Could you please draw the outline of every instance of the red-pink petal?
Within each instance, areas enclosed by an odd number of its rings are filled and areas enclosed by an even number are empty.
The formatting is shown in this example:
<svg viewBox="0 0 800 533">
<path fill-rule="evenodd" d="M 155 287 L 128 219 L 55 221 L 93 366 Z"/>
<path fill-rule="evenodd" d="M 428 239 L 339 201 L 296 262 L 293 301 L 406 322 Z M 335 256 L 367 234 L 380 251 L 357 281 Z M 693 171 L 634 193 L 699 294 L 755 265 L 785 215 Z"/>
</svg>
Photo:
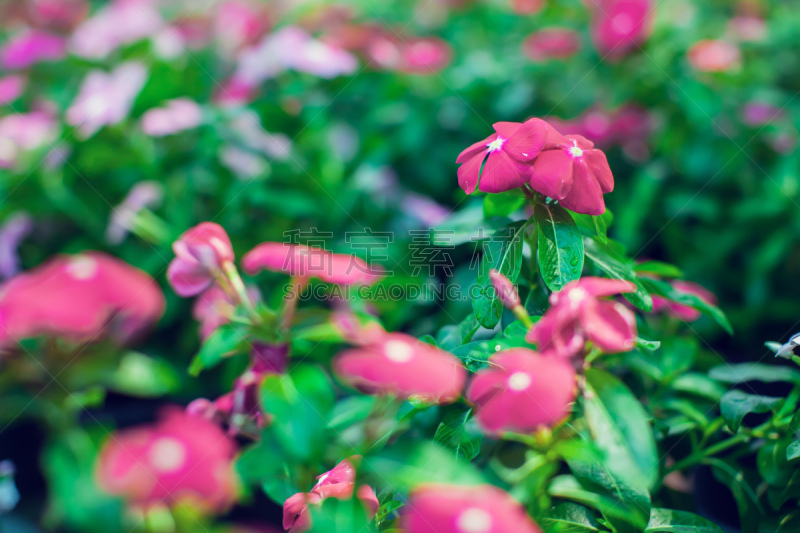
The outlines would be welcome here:
<svg viewBox="0 0 800 533">
<path fill-rule="evenodd" d="M 520 126 L 508 137 L 501 149 L 515 160 L 528 163 L 532 162 L 541 152 L 544 146 L 548 131 L 548 126 L 543 120 L 536 118 L 528 120 Z"/>
<path fill-rule="evenodd" d="M 522 123 L 516 122 L 498 122 L 493 124 L 493 127 L 499 137 L 501 137 L 507 140 L 517 132 L 522 125 Z"/>
<path fill-rule="evenodd" d="M 613 191 L 614 187 L 614 179 L 605 154 L 601 150 L 595 149 L 590 149 L 583 152 L 583 157 L 592 174 L 598 182 L 603 193 L 609 193 Z"/>
<path fill-rule="evenodd" d="M 548 197 L 560 200 L 566 196 L 573 187 L 573 158 L 564 150 L 558 149 L 544 151 L 539 155 L 534 163 L 530 182 L 530 186 L 535 190 Z"/>
<path fill-rule="evenodd" d="M 605 206 L 602 191 L 598 182 L 591 173 L 582 157 L 576 157 L 573 162 L 572 186 L 568 194 L 559 200 L 560 205 L 577 213 L 592 215 L 602 215 L 605 211 Z"/>
<path fill-rule="evenodd" d="M 547 355 L 555 355 L 561 357 L 571 357 L 581 352 L 585 345 L 585 340 L 579 326 L 577 315 L 570 310 L 567 306 L 560 305 L 552 307 L 534 326 L 528 333 L 526 337 L 527 341 L 536 345 L 540 353 Z"/>
<path fill-rule="evenodd" d="M 508 191 L 522 186 L 526 184 L 530 178 L 531 166 L 518 162 L 514 160 L 502 150 L 495 150 L 489 154 L 482 170 L 478 189 L 484 192 L 494 193 Z"/>
<path fill-rule="evenodd" d="M 606 352 L 612 353 L 630 351 L 634 346 L 634 339 L 636 335 L 636 324 L 635 317 L 631 311 L 618 302 L 591 300 L 583 307 L 581 322 L 589 340 L 597 347 Z"/>
<path fill-rule="evenodd" d="M 167 271 L 167 277 L 169 282 L 175 293 L 182 297 L 191 297 L 199 294 L 208 288 L 213 284 L 214 279 L 204 267 L 196 262 L 191 263 L 175 258 L 169 265 Z"/>
<path fill-rule="evenodd" d="M 456 164 L 461 164 L 471 159 L 477 155 L 488 150 L 488 145 L 497 138 L 497 134 L 493 134 L 483 140 L 475 143 L 461 152 L 456 160 Z"/>
<path fill-rule="evenodd" d="M 476 190 L 480 178 L 481 170 L 486 153 L 484 150 L 462 164 L 458 169 L 457 173 L 459 185 L 466 194 L 471 194 Z"/>
<path fill-rule="evenodd" d="M 575 282 L 572 282 L 566 285 L 561 292 L 565 292 L 574 287 L 578 287 L 586 291 L 590 296 L 599 297 L 611 296 L 623 293 L 635 292 L 636 288 L 634 284 L 628 281 L 618 279 L 614 279 L 586 276 Z"/>
</svg>

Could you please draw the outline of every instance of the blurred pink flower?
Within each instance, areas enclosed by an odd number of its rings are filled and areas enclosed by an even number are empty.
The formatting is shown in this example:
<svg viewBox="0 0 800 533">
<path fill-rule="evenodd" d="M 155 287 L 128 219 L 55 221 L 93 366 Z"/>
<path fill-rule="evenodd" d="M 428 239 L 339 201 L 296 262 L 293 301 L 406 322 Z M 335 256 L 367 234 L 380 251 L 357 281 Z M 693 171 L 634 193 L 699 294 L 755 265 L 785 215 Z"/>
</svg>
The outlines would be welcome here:
<svg viewBox="0 0 800 533">
<path fill-rule="evenodd" d="M 466 372 L 460 361 L 454 356 L 447 352 L 407 335 L 399 333 L 388 333 L 373 339 L 363 346 L 347 350 L 336 356 L 333 363 L 335 371 L 344 381 L 360 390 L 373 394 L 392 394 L 402 399 L 414 396 L 431 403 L 451 403 L 460 396 L 466 376 Z"/>
<path fill-rule="evenodd" d="M 682 305 L 666 299 L 657 296 L 653 296 L 653 307 L 652 312 L 666 312 L 686 322 L 691 322 L 699 319 L 701 315 L 700 311 L 690 306 Z M 669 282 L 677 292 L 698 296 L 702 300 L 712 305 L 717 305 L 717 299 L 715 295 L 700 285 L 689 281 L 676 280 Z"/>
<path fill-rule="evenodd" d="M 728 33 L 733 39 L 745 42 L 758 42 L 763 41 L 767 34 L 767 26 L 765 21 L 759 16 L 745 15 L 739 15 L 730 20 L 728 27 Z"/>
<path fill-rule="evenodd" d="M 235 107 L 247 105 L 255 98 L 258 90 L 257 84 L 253 84 L 245 82 L 234 76 L 222 82 L 215 91 L 213 99 L 215 104 L 224 107 Z"/>
<path fill-rule="evenodd" d="M 506 492 L 494 486 L 489 485 L 469 486 L 429 484 L 415 489 L 411 492 L 408 504 L 402 512 L 400 527 L 406 533 L 543 533 L 528 515 L 523 507 Z"/>
<path fill-rule="evenodd" d="M 219 327 L 224 324 L 228 323 L 235 307 L 233 300 L 216 284 L 208 288 L 195 299 L 192 308 L 192 317 L 200 323 L 200 335 L 201 339 L 206 339 Z M 247 286 L 247 292 L 253 304 L 260 300 L 260 295 L 257 287 L 253 286 Z"/>
<path fill-rule="evenodd" d="M 219 5 L 215 19 L 215 31 L 216 37 L 223 51 L 230 53 L 238 50 L 244 46 L 254 44 L 264 33 L 268 29 L 270 22 L 264 9 L 259 3 L 247 0 L 225 0 Z"/>
<path fill-rule="evenodd" d="M 87 138 L 91 136 L 104 126 L 117 124 L 127 117 L 133 104 L 147 80 L 147 72 L 141 64 L 130 62 L 117 66 L 111 73 L 94 70 L 87 75 L 82 84 L 78 95 L 66 113 L 66 120 L 68 124 L 76 127 L 82 137 Z"/>
<path fill-rule="evenodd" d="M 353 73 L 358 66 L 357 58 L 344 50 L 313 38 L 301 28 L 289 26 L 269 34 L 258 44 L 245 50 L 240 54 L 238 67 L 235 76 L 240 82 L 253 86 L 274 77 L 286 70 L 294 70 L 311 74 L 321 78 L 330 78 Z"/>
<path fill-rule="evenodd" d="M 290 533 L 299 533 L 307 531 L 311 528 L 311 519 L 308 505 L 318 505 L 324 500 L 331 497 L 343 500 L 352 499 L 355 490 L 357 496 L 364 506 L 367 514 L 370 519 L 377 513 L 379 502 L 372 488 L 367 485 L 362 485 L 356 491 L 355 482 L 356 474 L 353 461 L 360 461 L 361 456 L 354 456 L 342 461 L 330 471 L 317 477 L 318 481 L 309 493 L 298 493 L 288 498 L 284 503 L 283 518 L 283 527 Z"/>
<path fill-rule="evenodd" d="M 460 165 L 458 172 L 459 186 L 468 194 L 473 193 L 477 187 L 480 191 L 493 193 L 506 191 L 523 186 L 531 177 L 531 169 L 530 162 L 540 154 L 548 134 L 549 127 L 544 121 L 534 118 L 523 123 L 499 122 L 492 125 L 496 133 L 474 144 L 461 152 L 455 162 Z"/>
<path fill-rule="evenodd" d="M 604 153 L 594 147 L 592 142 L 579 135 L 563 136 L 553 128 L 549 128 L 544 148 L 534 162 L 530 185 L 535 190 L 551 198 L 558 200 L 560 205 L 575 212 L 592 215 L 602 215 L 605 211 L 603 194 L 612 192 L 614 187 L 613 176 Z"/>
<path fill-rule="evenodd" d="M 527 15 L 535 14 L 542 10 L 545 4 L 545 0 L 510 0 L 512 9 L 518 14 Z"/>
<path fill-rule="evenodd" d="M 358 257 L 346 254 L 337 254 L 322 249 L 287 243 L 267 242 L 258 245 L 243 257 L 242 266 L 248 274 L 253 275 L 262 270 L 282 272 L 294 277 L 303 278 L 317 278 L 328 283 L 344 285 L 372 285 L 383 277 L 383 271 L 369 265 Z"/>
<path fill-rule="evenodd" d="M 21 212 L 16 212 L 7 218 L 0 227 L 0 278 L 10 278 L 19 272 L 20 268 L 20 260 L 17 252 L 20 244 L 33 230 L 34 226 L 33 220 L 27 213 Z"/>
<path fill-rule="evenodd" d="M 92 59 L 103 59 L 121 46 L 133 43 L 155 35 L 163 28 L 163 21 L 153 1 L 149 0 L 113 0 L 104 8 L 78 26 L 73 33 L 70 44 L 72 52 L 79 56 Z"/>
<path fill-rule="evenodd" d="M 59 134 L 57 119 L 47 110 L 25 113 L 11 114 L 0 118 L 0 168 L 12 167 L 22 152 L 36 149 L 49 144 L 54 141 Z"/>
<path fill-rule="evenodd" d="M 132 504 L 145 509 L 160 505 L 172 506 L 181 503 L 190 503 L 207 512 L 220 512 L 230 507 L 236 498 L 237 482 L 233 465 L 236 444 L 214 424 L 202 418 L 189 416 L 176 407 L 164 411 L 158 423 L 117 431 L 102 448 L 98 460 L 96 473 L 100 485 L 111 494 L 122 496 Z"/>
<path fill-rule="evenodd" d="M 203 222 L 186 231 L 172 246 L 175 256 L 167 270 L 167 275 L 169 282 L 173 289 L 179 296 L 188 297 L 196 295 L 202 292 L 213 284 L 217 275 L 221 274 L 225 263 L 232 263 L 235 257 L 229 237 L 223 228 L 214 222 Z"/>
<path fill-rule="evenodd" d="M 251 109 L 238 110 L 236 117 L 229 124 L 232 131 L 235 135 L 238 142 L 248 148 L 266 155 L 271 160 L 284 161 L 289 159 L 291 155 L 291 140 L 284 133 L 271 133 L 264 130 L 259 115 Z"/>
<path fill-rule="evenodd" d="M 407 193 L 403 195 L 401 202 L 401 208 L 406 215 L 417 219 L 423 224 L 429 227 L 433 227 L 439 224 L 450 214 L 451 210 L 445 206 L 439 204 L 429 197 L 413 193 Z"/>
<path fill-rule="evenodd" d="M 0 285 L 0 343 L 13 342 L 42 335 L 50 335 L 76 340 L 86 340 L 100 335 L 108 330 L 116 340 L 125 341 L 158 320 L 165 308 L 165 299 L 158 285 L 149 275 L 113 257 L 97 252 L 88 252 L 76 255 L 56 257 L 38 267 L 20 274 Z"/>
<path fill-rule="evenodd" d="M 591 341 L 595 347 L 610 353 L 629 351 L 633 348 L 636 334 L 636 320 L 632 312 L 619 302 L 601 300 L 597 298 L 635 291 L 634 285 L 628 281 L 591 277 L 585 277 L 569 283 L 561 291 L 552 293 L 549 298 L 551 306 L 544 315 L 527 334 L 526 340 L 537 345 L 540 352 L 544 355 L 554 355 L 562 357 L 571 357 L 584 350 L 586 341 Z"/>
<path fill-rule="evenodd" d="M 0 63 L 4 69 L 23 69 L 44 61 L 55 61 L 64 58 L 66 54 L 66 44 L 63 38 L 40 30 L 28 29 L 14 36 L 0 49 Z"/>
<path fill-rule="evenodd" d="M 580 48 L 580 40 L 579 36 L 575 31 L 564 28 L 551 27 L 540 30 L 530 35 L 522 44 L 522 48 L 525 55 L 534 61 L 540 62 L 552 59 L 567 59 L 577 53 Z"/>
<path fill-rule="evenodd" d="M 427 38 L 412 38 L 404 40 L 403 44 L 400 51 L 400 60 L 398 68 L 401 72 L 417 74 L 433 74 L 443 69 L 450 63 L 452 56 L 452 50 L 447 42 L 438 38 L 431 37 Z"/>
<path fill-rule="evenodd" d="M 753 101 L 744 105 L 741 111 L 741 117 L 743 122 L 750 126 L 760 126 L 771 122 L 777 119 L 783 118 L 785 114 L 781 108 L 773 105 L 761 102 Z"/>
<path fill-rule="evenodd" d="M 198 127 L 202 122 L 202 108 L 195 102 L 186 98 L 177 98 L 166 102 L 166 106 L 151 109 L 142 116 L 142 127 L 145 133 L 152 136 L 166 136 Z"/>
<path fill-rule="evenodd" d="M 591 31 L 593 41 L 599 53 L 609 59 L 619 59 L 644 42 L 650 32 L 654 8 L 652 0 L 592 0 L 594 11 Z"/>
<path fill-rule="evenodd" d="M 163 197 L 163 187 L 161 183 L 156 181 L 145 180 L 137 183 L 128 193 L 123 201 L 113 209 L 105 236 L 108 243 L 114 245 L 120 244 L 126 237 L 136 216 L 143 210 L 155 207 L 161 204 Z"/>
<path fill-rule="evenodd" d="M 22 94 L 27 80 L 22 75 L 9 75 L 0 78 L 0 105 L 5 105 L 19 98 Z"/>
<path fill-rule="evenodd" d="M 714 40 L 701 40 L 692 45 L 687 54 L 690 65 L 695 69 L 702 72 L 722 72 L 734 69 L 739 66 L 741 58 L 739 48 L 735 45 L 724 41 Z"/>
<path fill-rule="evenodd" d="M 69 29 L 84 19 L 90 9 L 87 0 L 28 0 L 30 13 L 35 21 L 42 26 Z"/>
<path fill-rule="evenodd" d="M 489 367 L 478 372 L 471 382 L 466 396 L 476 407 L 476 417 L 481 428 L 489 434 L 498 435 L 504 432 L 531 433 L 541 426 L 553 426 L 570 414 L 570 404 L 574 402 L 577 388 L 575 370 L 570 362 L 562 358 L 546 357 L 526 348 L 520 348 L 499 352 L 491 357 Z"/>
</svg>

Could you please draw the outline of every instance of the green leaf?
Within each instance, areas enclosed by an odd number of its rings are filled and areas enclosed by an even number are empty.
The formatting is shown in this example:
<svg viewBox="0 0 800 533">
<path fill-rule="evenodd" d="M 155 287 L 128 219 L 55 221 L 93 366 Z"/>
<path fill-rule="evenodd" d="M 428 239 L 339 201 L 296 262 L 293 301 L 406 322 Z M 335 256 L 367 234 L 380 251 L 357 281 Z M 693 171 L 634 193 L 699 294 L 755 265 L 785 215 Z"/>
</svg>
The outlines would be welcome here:
<svg viewBox="0 0 800 533">
<path fill-rule="evenodd" d="M 758 528 L 764 514 L 764 509 L 750 483 L 745 477 L 745 473 L 739 465 L 735 466 L 716 458 L 710 457 L 704 461 L 711 465 L 715 478 L 730 489 L 737 503 L 742 531 L 746 533 L 754 533 Z"/>
<path fill-rule="evenodd" d="M 491 237 L 497 232 L 507 226 L 510 221 L 507 217 L 497 217 L 483 218 L 483 207 L 479 204 L 474 204 L 451 215 L 438 226 L 432 229 L 433 241 L 433 246 L 453 246 L 473 241 L 477 239 L 487 239 Z"/>
<path fill-rule="evenodd" d="M 325 436 L 329 415 L 333 407 L 335 395 L 327 375 L 319 368 L 309 365 L 300 365 L 288 374 L 266 376 L 261 386 L 260 398 L 263 409 L 272 416 L 272 422 L 266 430 L 273 434 L 287 456 L 299 461 L 305 461 L 320 455 L 327 444 Z"/>
<path fill-rule="evenodd" d="M 650 312 L 653 305 L 651 297 L 634 271 L 632 261 L 623 257 L 608 245 L 600 242 L 595 238 L 584 238 L 584 246 L 585 254 L 596 266 L 615 279 L 620 279 L 632 282 L 636 287 L 635 292 L 622 295 L 641 310 Z"/>
<path fill-rule="evenodd" d="M 499 322 L 503 308 L 489 277 L 490 270 L 495 269 L 504 275 L 514 284 L 521 270 L 523 245 L 522 234 L 527 222 L 520 221 L 507 226 L 504 231 L 500 232 L 485 244 L 478 277 L 475 286 L 471 290 L 473 297 L 472 303 L 475 315 L 482 326 L 490 329 L 495 327 Z"/>
<path fill-rule="evenodd" d="M 484 197 L 483 210 L 484 217 L 488 219 L 494 217 L 507 217 L 517 211 L 524 205 L 526 200 L 524 195 L 520 189 L 513 189 L 509 191 L 498 193 L 488 194 Z"/>
<path fill-rule="evenodd" d="M 392 512 L 399 508 L 405 504 L 395 500 L 390 500 L 380 505 L 375 516 L 376 523 L 379 526 L 386 520 Z"/>
<path fill-rule="evenodd" d="M 645 273 L 657 276 L 663 278 L 683 278 L 683 273 L 679 268 L 670 264 L 658 261 L 654 261 L 644 261 L 635 265 L 634 269 L 638 274 Z"/>
<path fill-rule="evenodd" d="M 691 294 L 678 291 L 668 283 L 664 281 L 643 278 L 642 283 L 649 292 L 679 304 L 691 307 L 709 316 L 713 319 L 728 333 L 732 335 L 733 330 L 725 314 L 716 306 L 707 302 L 695 294 Z"/>
<path fill-rule="evenodd" d="M 238 324 L 229 323 L 221 326 L 214 331 L 205 341 L 201 347 L 200 351 L 196 354 L 191 363 L 189 369 L 189 373 L 193 376 L 197 376 L 202 370 L 210 368 L 218 364 L 227 357 L 234 355 L 242 348 L 241 345 L 249 333 L 249 329 Z"/>
<path fill-rule="evenodd" d="M 777 406 L 784 399 L 780 398 L 763 396 L 746 393 L 737 389 L 734 389 L 724 394 L 720 401 L 720 405 L 721 413 L 728 426 L 733 432 L 737 432 L 747 414 L 754 413 L 759 414 L 768 412 Z"/>
<path fill-rule="evenodd" d="M 645 529 L 645 533 L 724 533 L 720 527 L 706 519 L 689 512 L 658 508 L 653 508 L 651 511 L 650 520 Z"/>
<path fill-rule="evenodd" d="M 788 445 L 786 449 L 786 457 L 788 461 L 790 461 L 800 457 L 800 440 L 795 440 Z"/>
<path fill-rule="evenodd" d="M 757 363 L 742 363 L 738 364 L 725 364 L 714 367 L 710 370 L 708 375 L 713 379 L 726 383 L 735 384 L 744 383 L 750 381 L 759 381 L 767 383 L 780 382 L 786 382 L 800 384 L 800 371 L 794 368 L 786 366 L 768 365 Z"/>
<path fill-rule="evenodd" d="M 604 531 L 589 509 L 576 503 L 567 502 L 556 505 L 548 511 L 546 515 L 538 522 L 546 533 L 590 533 Z"/>
<path fill-rule="evenodd" d="M 506 338 L 524 338 L 527 334 L 529 330 L 521 321 L 518 320 L 513 322 L 506 327 L 503 332 L 503 336 Z M 538 317 L 533 317 L 533 320 L 535 323 L 538 319 Z"/>
<path fill-rule="evenodd" d="M 114 390 L 126 394 L 143 397 L 151 397 L 160 396 L 176 390 L 179 384 L 179 378 L 173 367 L 167 362 L 161 359 L 150 357 L 137 352 L 128 352 L 122 356 L 119 367 L 113 374 L 111 386 Z"/>
<path fill-rule="evenodd" d="M 486 483 L 479 470 L 467 461 L 459 460 L 449 449 L 431 442 L 414 445 L 404 443 L 395 445 L 376 454 L 367 456 L 362 464 L 364 471 L 371 474 L 382 485 L 387 484 L 399 490 L 408 491 L 419 485 L 430 483 L 465 485 L 475 485 Z"/>
<path fill-rule="evenodd" d="M 450 351 L 459 358 L 468 370 L 475 372 L 487 366 L 489 359 L 494 353 L 511 348 L 524 347 L 533 348 L 530 344 L 525 341 L 524 337 L 514 337 L 516 338 L 498 339 L 472 342 L 456 348 Z"/>
<path fill-rule="evenodd" d="M 324 499 L 320 505 L 313 505 L 308 508 L 311 515 L 311 528 L 307 531 L 311 533 L 351 532 L 366 533 L 372 533 L 378 531 L 359 498 L 344 500 L 332 497 Z"/>
<path fill-rule="evenodd" d="M 551 291 L 559 291 L 569 282 L 579 279 L 583 270 L 584 258 L 584 249 L 582 236 L 574 220 L 564 208 L 556 205 L 536 204 L 533 217 L 537 229 L 538 241 L 538 261 L 543 280 Z"/>
<path fill-rule="evenodd" d="M 661 347 L 661 341 L 650 341 L 639 337 L 635 337 L 634 341 L 636 346 L 641 349 L 649 352 L 653 352 L 657 350 Z"/>
<path fill-rule="evenodd" d="M 468 426 L 472 412 L 471 408 L 456 407 L 445 415 L 442 421 L 437 428 L 434 437 L 434 442 L 454 451 L 456 456 L 464 459 L 470 461 L 479 455 L 483 437 L 481 433 L 477 431 L 470 431 Z"/>
<path fill-rule="evenodd" d="M 653 487 L 657 481 L 659 470 L 654 436 L 646 412 L 627 387 L 614 376 L 602 370 L 591 368 L 586 371 L 586 393 L 584 397 L 584 408 L 586 417 L 594 442 L 605 454 L 605 464 L 614 475 L 626 483 L 634 486 Z"/>
<path fill-rule="evenodd" d="M 441 328 L 437 336 L 438 346 L 443 349 L 450 350 L 462 345 L 466 342 L 469 342 L 480 326 L 474 313 L 470 313 L 467 317 L 458 324 L 446 326 Z"/>
<path fill-rule="evenodd" d="M 717 403 L 726 391 L 719 383 L 702 374 L 690 372 L 678 376 L 672 383 L 671 386 L 674 390 L 707 398 Z"/>
</svg>

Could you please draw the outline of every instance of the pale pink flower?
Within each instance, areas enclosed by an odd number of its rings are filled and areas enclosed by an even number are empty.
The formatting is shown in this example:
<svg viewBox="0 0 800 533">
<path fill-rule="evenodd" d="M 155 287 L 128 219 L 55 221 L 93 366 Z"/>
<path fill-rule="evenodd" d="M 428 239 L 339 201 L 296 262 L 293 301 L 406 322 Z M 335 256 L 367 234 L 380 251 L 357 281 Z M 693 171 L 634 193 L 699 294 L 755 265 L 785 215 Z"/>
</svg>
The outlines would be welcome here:
<svg viewBox="0 0 800 533">
<path fill-rule="evenodd" d="M 452 56 L 452 50 L 447 42 L 438 38 L 431 37 L 427 38 L 412 38 L 404 39 L 401 46 L 398 70 L 402 72 L 414 74 L 433 74 L 443 69 L 450 63 Z"/>
<path fill-rule="evenodd" d="M 178 408 L 165 410 L 159 422 L 115 432 L 101 449 L 96 470 L 99 483 L 108 493 L 121 496 L 133 505 L 145 509 L 160 505 L 174 506 L 180 503 L 188 503 L 209 512 L 220 512 L 230 507 L 236 498 L 237 482 L 233 462 L 237 444 L 222 432 L 216 425 L 200 417 L 189 416 Z"/>
<path fill-rule="evenodd" d="M 488 485 L 469 486 L 434 484 L 420 486 L 412 491 L 408 503 L 402 511 L 400 526 L 405 533 L 541 533 L 542 531 L 528 515 L 523 507 L 506 492 L 494 486 Z"/>
<path fill-rule="evenodd" d="M 585 277 L 569 283 L 561 291 L 552 293 L 550 297 L 551 306 L 528 333 L 526 340 L 537 345 L 540 352 L 544 355 L 554 355 L 562 357 L 571 357 L 583 351 L 587 340 L 592 342 L 594 346 L 608 353 L 630 351 L 633 347 L 636 334 L 636 323 L 634 314 L 621 303 L 598 298 L 635 291 L 634 285 L 628 281 L 591 277 Z"/>
<path fill-rule="evenodd" d="M 94 70 L 87 75 L 83 82 L 79 93 L 66 113 L 66 120 L 68 124 L 76 127 L 82 137 L 87 138 L 93 135 L 104 126 L 117 124 L 127 117 L 136 99 L 147 80 L 147 72 L 141 64 L 130 62 L 119 65 L 110 73 Z"/>
<path fill-rule="evenodd" d="M 87 0 L 28 0 L 30 14 L 36 22 L 42 26 L 69 29 L 84 19 L 90 9 Z"/>
<path fill-rule="evenodd" d="M 114 245 L 120 244 L 126 237 L 136 216 L 142 211 L 149 208 L 153 208 L 161 204 L 164 192 L 161 182 L 145 180 L 137 183 L 128 193 L 123 201 L 113 209 L 105 236 L 108 243 Z"/>
<path fill-rule="evenodd" d="M 563 420 L 569 415 L 577 390 L 576 373 L 571 363 L 563 358 L 545 357 L 525 347 L 499 352 L 491 357 L 489 367 L 478 372 L 472 380 L 467 391 L 467 397 L 476 407 L 476 417 L 481 428 L 489 434 L 498 435 L 504 432 L 531 433 L 541 426 L 552 426 Z"/>
<path fill-rule="evenodd" d="M 781 108 L 767 103 L 753 101 L 744 105 L 741 111 L 742 122 L 750 126 L 759 126 L 770 123 L 774 120 L 784 118 L 785 114 Z"/>
<path fill-rule="evenodd" d="M 218 8 L 215 20 L 215 31 L 216 37 L 223 51 L 230 53 L 238 50 L 246 45 L 254 44 L 262 36 L 269 26 L 269 20 L 263 7 L 256 2 L 245 0 L 225 0 Z"/>
<path fill-rule="evenodd" d="M 0 227 L 0 278 L 10 278 L 19 272 L 20 268 L 20 260 L 17 252 L 20 244 L 33 230 L 34 226 L 33 220 L 27 213 L 21 212 L 16 212 L 6 219 Z"/>
<path fill-rule="evenodd" d="M 653 296 L 653 307 L 652 312 L 666 312 L 686 322 L 691 322 L 700 318 L 701 314 L 698 310 L 692 307 L 676 303 L 658 296 Z M 677 292 L 696 296 L 707 303 L 713 305 L 717 305 L 717 299 L 715 295 L 700 285 L 692 282 L 679 280 L 669 282 Z"/>
<path fill-rule="evenodd" d="M 540 30 L 527 37 L 522 45 L 523 52 L 531 59 L 538 62 L 554 59 L 562 60 L 567 59 L 577 53 L 580 48 L 580 38 L 576 31 L 564 28 L 551 27 Z"/>
<path fill-rule="evenodd" d="M 291 152 L 291 140 L 284 133 L 271 133 L 265 130 L 262 126 L 261 120 L 257 113 L 249 109 L 239 111 L 229 125 L 239 143 L 250 149 L 265 155 L 271 160 L 284 161 L 290 158 Z"/>
<path fill-rule="evenodd" d="M 725 72 L 736 68 L 740 65 L 741 55 L 738 47 L 728 42 L 717 40 L 701 40 L 692 45 L 687 54 L 690 65 L 695 69 L 702 72 Z"/>
<path fill-rule="evenodd" d="M 11 38 L 0 50 L 0 63 L 4 69 L 22 69 L 27 68 L 37 63 L 47 61 L 58 61 L 66 56 L 66 44 L 63 38 L 40 30 L 30 29 L 22 32 Z"/>
<path fill-rule="evenodd" d="M 70 44 L 72 52 L 79 56 L 92 59 L 103 59 L 121 46 L 131 44 L 157 34 L 163 28 L 163 21 L 159 12 L 155 5 L 150 0 L 114 0 L 95 15 L 85 21 L 77 27 L 73 33 Z"/>
<path fill-rule="evenodd" d="M 730 20 L 728 27 L 728 32 L 731 37 L 742 42 L 758 42 L 763 41 L 767 34 L 767 24 L 761 17 L 749 15 L 739 15 Z"/>
<path fill-rule="evenodd" d="M 214 284 L 198 296 L 195 300 L 192 307 L 192 317 L 200 323 L 200 335 L 201 339 L 206 339 L 220 326 L 229 322 L 232 314 L 235 308 L 235 303 L 227 293 L 221 289 L 218 285 Z M 253 303 L 260 301 L 260 294 L 257 287 L 253 286 L 247 286 L 247 293 Z"/>
<path fill-rule="evenodd" d="M 652 25 L 653 11 L 653 0 L 601 0 L 596 2 L 591 29 L 593 42 L 600 54 L 609 59 L 618 59 L 626 55 L 643 43 L 649 34 Z"/>
<path fill-rule="evenodd" d="M 225 230 L 217 224 L 212 222 L 203 222 L 186 231 L 178 240 L 173 243 L 173 250 L 176 256 L 170 264 L 167 270 L 167 276 L 170 284 L 178 295 L 185 297 L 193 296 L 202 292 L 213 284 L 216 276 L 222 273 L 225 263 L 233 263 L 235 256 L 230 240 Z"/>
<path fill-rule="evenodd" d="M 154 323 L 164 313 L 165 299 L 156 282 L 147 274 L 117 259 L 98 252 L 87 252 L 79 255 L 59 256 L 38 267 L 15 276 L 0 286 L 0 343 L 13 342 L 42 335 L 62 337 L 72 340 L 83 340 L 97 337 L 108 330 L 116 339 L 124 341 Z"/>
<path fill-rule="evenodd" d="M 542 10 L 545 4 L 545 0 L 510 0 L 512 9 L 517 13 L 523 15 L 530 15 L 535 14 Z"/>
<path fill-rule="evenodd" d="M 27 80 L 22 75 L 9 75 L 0 78 L 0 105 L 5 105 L 14 101 L 22 95 Z"/>
<path fill-rule="evenodd" d="M 142 127 L 145 133 L 152 136 L 165 136 L 170 135 L 198 127 L 202 122 L 202 108 L 195 102 L 186 98 L 177 98 L 166 102 L 165 106 L 151 109 L 142 116 Z"/>
</svg>

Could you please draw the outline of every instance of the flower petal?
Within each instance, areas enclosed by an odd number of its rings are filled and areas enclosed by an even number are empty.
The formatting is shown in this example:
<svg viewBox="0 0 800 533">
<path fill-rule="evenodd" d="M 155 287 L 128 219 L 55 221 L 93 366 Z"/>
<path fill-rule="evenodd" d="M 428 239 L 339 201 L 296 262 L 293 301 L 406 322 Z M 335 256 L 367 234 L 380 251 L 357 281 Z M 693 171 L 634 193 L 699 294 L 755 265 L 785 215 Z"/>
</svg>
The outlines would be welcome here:
<svg viewBox="0 0 800 533">
<path fill-rule="evenodd" d="M 533 189 L 549 197 L 560 200 L 568 194 L 573 185 L 573 159 L 565 150 L 555 149 L 542 152 L 534 162 L 530 185 Z"/>
<path fill-rule="evenodd" d="M 497 134 L 493 134 L 483 140 L 475 143 L 461 152 L 457 158 L 456 163 L 461 164 L 474 157 L 483 151 L 486 151 L 489 144 L 497 138 Z"/>
<path fill-rule="evenodd" d="M 614 187 L 614 179 L 605 154 L 601 150 L 591 149 L 584 152 L 583 156 L 590 171 L 598 182 L 603 193 L 609 193 L 613 191 Z"/>
<path fill-rule="evenodd" d="M 479 180 L 484 159 L 486 152 L 477 152 L 472 158 L 461 164 L 457 171 L 459 185 L 466 194 L 471 194 L 476 190 Z"/>
<path fill-rule="evenodd" d="M 592 215 L 602 215 L 605 211 L 605 206 L 602 191 L 598 182 L 591 174 L 583 157 L 576 157 L 573 162 L 572 187 L 567 195 L 559 200 L 560 205 L 577 213 Z"/>
<path fill-rule="evenodd" d="M 490 153 L 487 159 L 480 177 L 479 190 L 485 192 L 494 193 L 508 191 L 522 186 L 526 184 L 530 178 L 531 166 L 514 160 L 502 150 L 497 150 Z"/>
<path fill-rule="evenodd" d="M 547 135 L 548 126 L 542 119 L 534 118 L 527 121 L 517 128 L 515 132 L 510 136 L 503 146 L 503 150 L 515 160 L 530 163 L 540 154 L 544 146 Z"/>
<path fill-rule="evenodd" d="M 576 282 L 576 286 L 584 290 L 590 295 L 596 297 L 600 297 L 616 295 L 622 293 L 635 292 L 635 284 L 624 280 L 588 276 L 583 278 Z M 571 283 L 564 287 L 563 291 L 569 290 Z"/>
<path fill-rule="evenodd" d="M 636 324 L 634 315 L 631 311 L 618 302 L 593 300 L 586 303 L 582 311 L 582 323 L 589 339 L 596 346 L 606 352 L 613 353 L 629 351 L 633 348 L 636 334 Z"/>
</svg>

